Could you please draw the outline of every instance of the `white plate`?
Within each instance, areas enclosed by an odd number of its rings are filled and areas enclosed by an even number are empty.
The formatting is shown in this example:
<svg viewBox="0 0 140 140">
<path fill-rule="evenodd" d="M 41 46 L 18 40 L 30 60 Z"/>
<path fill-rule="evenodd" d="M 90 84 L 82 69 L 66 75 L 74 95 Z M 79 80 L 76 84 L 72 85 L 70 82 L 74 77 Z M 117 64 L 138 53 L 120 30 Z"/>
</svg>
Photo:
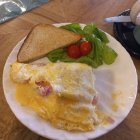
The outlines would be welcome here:
<svg viewBox="0 0 140 140">
<path fill-rule="evenodd" d="M 98 107 L 105 112 L 110 115 L 112 115 L 112 117 L 115 121 L 115 123 L 108 125 L 102 126 L 98 126 L 95 131 L 85 132 L 70 132 L 63 130 L 57 129 L 51 126 L 44 120 L 38 116 L 32 111 L 29 109 L 23 107 L 18 103 L 16 101 L 14 97 L 15 89 L 15 84 L 10 81 L 9 76 L 9 72 L 10 64 L 16 60 L 17 53 L 24 40 L 23 38 L 19 43 L 18 43 L 9 56 L 6 62 L 3 73 L 3 83 L 4 93 L 7 101 L 11 109 L 20 122 L 22 123 L 31 130 L 38 134 L 47 138 L 62 140 L 85 140 L 98 137 L 108 132 L 114 128 L 122 122 L 126 117 L 130 111 L 135 101 L 137 93 L 137 76 L 135 67 L 129 55 L 126 51 L 121 45 L 121 44 L 108 34 L 107 35 L 111 43 L 107 44 L 114 49 L 118 54 L 118 56 L 115 62 L 111 65 L 103 65 L 100 67 L 94 70 L 96 80 L 95 81 L 95 86 L 100 96 L 99 100 Z M 121 106 L 119 108 L 115 113 L 112 109 L 111 104 L 116 103 Z M 112 94 L 114 92 L 118 92 L 122 94 L 114 100 L 112 98 Z M 62 24 L 57 24 L 57 26 L 64 25 Z M 84 26 L 83 24 L 80 26 Z"/>
</svg>

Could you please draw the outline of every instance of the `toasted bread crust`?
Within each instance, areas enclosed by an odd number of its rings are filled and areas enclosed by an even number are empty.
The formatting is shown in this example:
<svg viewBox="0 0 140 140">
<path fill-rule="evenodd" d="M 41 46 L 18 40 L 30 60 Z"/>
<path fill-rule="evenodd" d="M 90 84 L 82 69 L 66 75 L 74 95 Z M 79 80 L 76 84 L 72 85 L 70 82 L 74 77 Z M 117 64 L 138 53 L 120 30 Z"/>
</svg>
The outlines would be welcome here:
<svg viewBox="0 0 140 140">
<path fill-rule="evenodd" d="M 38 24 L 32 29 L 26 38 L 18 53 L 17 57 L 17 61 L 23 63 L 32 61 L 40 58 L 44 56 L 49 52 L 53 50 L 58 48 L 67 46 L 71 44 L 75 43 L 81 39 L 81 37 L 80 35 L 64 29 L 56 27 L 52 25 L 46 24 Z"/>
</svg>

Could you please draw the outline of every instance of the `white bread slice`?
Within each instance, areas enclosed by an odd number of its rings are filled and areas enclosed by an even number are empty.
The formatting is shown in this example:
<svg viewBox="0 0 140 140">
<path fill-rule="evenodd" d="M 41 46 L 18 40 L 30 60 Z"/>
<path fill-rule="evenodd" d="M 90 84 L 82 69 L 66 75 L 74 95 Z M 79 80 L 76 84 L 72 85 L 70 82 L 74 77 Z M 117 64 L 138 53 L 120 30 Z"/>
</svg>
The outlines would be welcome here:
<svg viewBox="0 0 140 140">
<path fill-rule="evenodd" d="M 64 29 L 56 27 L 52 25 L 46 24 L 38 24 L 33 28 L 26 38 L 18 53 L 17 57 L 17 61 L 23 63 L 25 62 L 29 62 L 40 58 L 44 56 L 49 52 L 55 49 L 62 47 L 67 46 L 71 44 L 75 43 L 81 39 L 81 37 L 80 35 Z"/>
</svg>

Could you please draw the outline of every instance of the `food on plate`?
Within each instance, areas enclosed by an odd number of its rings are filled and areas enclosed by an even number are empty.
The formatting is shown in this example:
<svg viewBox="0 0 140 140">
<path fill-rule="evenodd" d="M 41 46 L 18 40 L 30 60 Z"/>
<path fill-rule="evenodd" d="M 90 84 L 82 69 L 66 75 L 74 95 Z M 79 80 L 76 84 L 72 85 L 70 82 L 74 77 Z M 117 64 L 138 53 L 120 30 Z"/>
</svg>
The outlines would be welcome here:
<svg viewBox="0 0 140 140">
<path fill-rule="evenodd" d="M 11 65 L 10 77 L 16 84 L 16 98 L 19 103 L 24 106 L 30 107 L 46 120 L 50 122 L 54 126 L 58 128 L 69 130 L 75 130 L 86 131 L 93 130 L 95 126 L 98 122 L 96 113 L 95 112 L 95 107 L 97 102 L 94 97 L 98 95 L 94 86 L 94 77 L 92 67 L 85 64 L 75 63 L 63 63 L 65 62 L 53 63 L 50 62 L 46 65 L 42 65 L 24 64 L 16 62 Z"/>
<path fill-rule="evenodd" d="M 70 58 L 80 58 L 81 56 L 88 55 L 90 53 L 92 48 L 91 47 L 91 43 L 87 41 L 83 41 L 78 45 L 72 45 L 68 46 L 66 50 L 67 54 Z"/>
<path fill-rule="evenodd" d="M 91 24 L 87 25 L 82 29 L 79 23 L 72 23 L 72 24 L 68 24 L 60 27 L 61 28 L 74 32 L 82 36 L 82 39 L 76 43 L 65 47 L 63 48 L 59 48 L 50 52 L 46 55 L 49 59 L 50 61 L 55 62 L 59 61 L 64 62 L 68 62 L 68 63 L 72 62 L 83 63 L 87 64 L 93 67 L 93 68 L 97 68 L 105 63 L 109 65 L 116 61 L 117 55 L 117 53 L 111 48 L 108 45 L 109 41 L 105 33 L 99 29 L 97 28 L 95 24 Z"/>
<path fill-rule="evenodd" d="M 81 35 L 77 34 L 67 30 L 60 28 L 58 28 L 52 25 L 46 24 L 40 24 L 36 26 L 31 30 L 31 31 L 25 40 L 22 46 L 19 51 L 18 55 L 17 56 L 17 61 L 20 62 L 27 62 L 35 60 L 40 58 L 47 54 L 49 52 L 53 50 L 58 48 L 67 46 L 71 44 L 75 43 L 81 39 Z"/>
<path fill-rule="evenodd" d="M 70 45 L 67 49 L 67 53 L 69 57 L 74 58 L 79 58 L 81 55 L 80 49 L 78 45 Z"/>
<path fill-rule="evenodd" d="M 10 77 L 12 81 L 16 84 L 16 90 L 15 97 L 18 102 L 23 106 L 33 109 L 36 113 L 55 127 L 62 129 L 69 130 L 87 131 L 94 130 L 96 125 L 100 122 L 108 122 L 108 116 L 102 115 L 98 115 L 102 112 L 96 110 L 96 105 L 98 100 L 98 95 L 94 85 L 94 77 L 93 68 L 96 68 L 103 64 L 112 64 L 117 57 L 117 53 L 111 48 L 107 44 L 109 41 L 105 33 L 97 28 L 94 24 L 87 25 L 82 29 L 80 25 L 76 23 L 68 24 L 60 27 L 56 27 L 52 25 L 44 24 L 40 24 L 34 27 L 25 40 L 18 53 L 17 57 L 17 61 L 11 64 L 10 73 Z M 46 62 L 40 60 L 44 55 L 44 58 L 48 58 Z M 40 59 L 34 62 L 31 61 L 38 59 Z"/>
<path fill-rule="evenodd" d="M 116 60 L 117 56 L 117 54 L 112 48 L 108 47 L 108 43 L 109 41 L 105 33 L 99 29 L 97 28 L 95 24 L 91 24 L 87 25 L 82 29 L 79 23 L 72 23 L 72 24 L 68 24 L 60 27 L 56 27 L 52 25 L 44 24 L 40 24 L 34 27 L 25 40 L 19 51 L 19 52 L 17 56 L 17 61 L 20 62 L 30 62 L 45 56 L 52 62 L 56 62 L 58 61 L 71 63 L 70 62 L 84 63 L 96 68 L 104 64 L 111 64 Z"/>
<path fill-rule="evenodd" d="M 81 41 L 80 48 L 81 53 L 84 57 L 84 55 L 88 55 L 91 51 L 92 47 L 91 49 L 91 43 L 87 41 L 83 41 L 82 43 Z"/>
</svg>

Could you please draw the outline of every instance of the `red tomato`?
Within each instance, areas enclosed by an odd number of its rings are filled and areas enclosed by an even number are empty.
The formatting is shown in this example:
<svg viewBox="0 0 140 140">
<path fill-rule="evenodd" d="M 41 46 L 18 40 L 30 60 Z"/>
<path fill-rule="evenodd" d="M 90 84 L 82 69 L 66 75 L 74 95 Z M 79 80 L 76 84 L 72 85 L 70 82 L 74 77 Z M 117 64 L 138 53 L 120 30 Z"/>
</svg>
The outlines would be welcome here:
<svg viewBox="0 0 140 140">
<path fill-rule="evenodd" d="M 67 49 L 67 53 L 69 57 L 74 58 L 79 58 L 81 56 L 80 47 L 77 45 L 70 45 Z"/>
<path fill-rule="evenodd" d="M 80 46 L 80 50 L 82 55 L 86 55 L 89 54 L 92 48 L 91 47 L 91 43 L 87 41 L 83 41 L 85 42 L 81 42 Z"/>
</svg>

